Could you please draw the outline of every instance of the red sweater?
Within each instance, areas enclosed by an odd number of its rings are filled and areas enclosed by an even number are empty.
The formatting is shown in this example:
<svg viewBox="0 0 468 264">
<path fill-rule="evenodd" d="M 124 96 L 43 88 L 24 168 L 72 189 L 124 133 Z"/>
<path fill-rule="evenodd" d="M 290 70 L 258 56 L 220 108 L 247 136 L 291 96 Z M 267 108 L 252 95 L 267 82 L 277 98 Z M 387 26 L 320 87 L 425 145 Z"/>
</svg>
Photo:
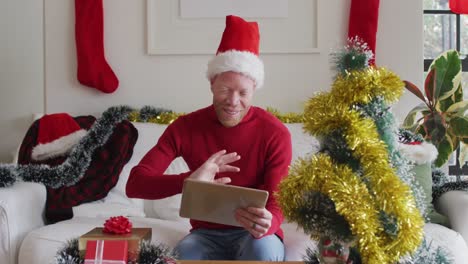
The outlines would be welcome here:
<svg viewBox="0 0 468 264">
<path fill-rule="evenodd" d="M 240 168 L 240 172 L 235 173 L 231 172 L 219 173 L 216 177 L 230 177 L 232 185 L 261 189 L 270 192 L 266 207 L 273 215 L 272 225 L 266 235 L 275 234 L 283 238 L 283 233 L 280 227 L 283 220 L 283 216 L 274 194 L 278 189 L 279 182 L 288 174 L 288 170 L 292 157 L 291 137 L 287 128 L 275 117 L 261 108 L 252 106 L 239 124 L 233 127 L 224 127 L 218 120 L 213 106 L 209 106 L 179 118 L 169 125 L 157 143 L 131 171 L 126 187 L 127 196 L 131 198 L 154 199 L 160 199 L 181 193 L 184 180 L 213 154 L 223 149 L 228 152 L 237 152 L 242 159 L 230 164 Z M 164 175 L 165 171 L 171 162 L 179 156 L 183 157 L 191 171 L 177 175 Z M 201 221 L 191 219 L 192 228 L 225 229 L 234 227 Z"/>
</svg>

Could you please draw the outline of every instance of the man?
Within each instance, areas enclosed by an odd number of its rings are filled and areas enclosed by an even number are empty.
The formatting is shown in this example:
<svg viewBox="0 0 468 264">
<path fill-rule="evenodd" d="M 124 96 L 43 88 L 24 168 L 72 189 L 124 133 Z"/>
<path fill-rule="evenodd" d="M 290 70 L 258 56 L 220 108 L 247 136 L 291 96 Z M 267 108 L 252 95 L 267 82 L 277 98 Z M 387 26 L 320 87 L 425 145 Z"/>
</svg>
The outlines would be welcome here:
<svg viewBox="0 0 468 264">
<path fill-rule="evenodd" d="M 244 228 L 199 221 L 191 219 L 192 230 L 190 234 L 180 241 L 176 248 L 180 259 L 257 260 L 284 261 L 283 233 L 280 227 L 283 220 L 283 216 L 274 194 L 281 179 L 287 175 L 292 156 L 291 137 L 286 127 L 276 118 L 262 109 L 251 105 L 254 92 L 262 86 L 264 74 L 262 61 L 258 58 L 259 40 L 258 26 L 256 22 L 246 22 L 241 18 L 227 15 L 225 30 L 216 55 L 208 65 L 207 77 L 210 81 L 213 98 L 212 105 L 179 118 L 170 124 L 157 143 L 131 172 L 126 188 L 128 197 L 151 199 L 160 199 L 180 193 L 185 179 L 189 178 L 260 189 L 267 190 L 270 195 L 265 208 L 239 208 L 235 214 L 236 221 Z M 178 175 L 163 175 L 172 160 L 182 155 L 191 171 Z"/>
</svg>

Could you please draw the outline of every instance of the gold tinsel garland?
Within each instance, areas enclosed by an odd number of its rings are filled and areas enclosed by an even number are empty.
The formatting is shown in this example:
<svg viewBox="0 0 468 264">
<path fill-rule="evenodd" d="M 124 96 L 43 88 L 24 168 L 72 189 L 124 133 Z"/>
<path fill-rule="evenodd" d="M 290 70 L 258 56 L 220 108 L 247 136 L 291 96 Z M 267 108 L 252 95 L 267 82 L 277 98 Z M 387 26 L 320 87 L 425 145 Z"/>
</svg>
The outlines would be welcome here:
<svg viewBox="0 0 468 264">
<path fill-rule="evenodd" d="M 357 244 L 364 263 L 392 263 L 398 261 L 403 255 L 411 253 L 421 244 L 424 222 L 416 206 L 415 200 L 409 187 L 401 181 L 388 161 L 388 153 L 384 142 L 380 138 L 373 120 L 362 117 L 358 111 L 351 109 L 355 104 L 367 104 L 380 95 L 388 103 L 396 101 L 402 94 L 403 83 L 395 74 L 383 68 L 370 68 L 364 71 L 354 71 L 337 77 L 329 94 L 323 93 L 309 100 L 304 113 L 306 117 L 304 128 L 313 135 L 326 135 L 337 129 L 341 129 L 348 146 L 353 152 L 354 158 L 358 159 L 363 170 L 362 179 L 344 165 L 334 165 L 328 157 L 321 154 L 307 162 L 301 161 L 293 166 L 291 174 L 280 184 L 279 201 L 286 216 L 293 220 L 300 216 L 294 215 L 300 205 L 300 200 L 305 191 L 318 191 L 329 196 L 335 204 L 337 212 L 347 219 L 353 234 L 357 237 Z M 398 233 L 396 237 L 391 237 L 385 233 L 378 216 L 379 210 L 397 218 Z M 368 193 L 363 180 L 367 182 L 372 193 Z"/>
<path fill-rule="evenodd" d="M 184 113 L 177 113 L 169 111 L 165 112 L 162 112 L 159 114 L 146 120 L 143 120 L 139 111 L 135 111 L 129 114 L 129 121 L 136 122 L 147 122 L 161 124 L 170 124 L 179 117 L 186 114 Z M 296 113 L 290 112 L 286 113 L 282 113 L 274 108 L 268 107 L 267 110 L 281 121 L 284 123 L 303 123 L 305 119 L 303 114 Z"/>
<path fill-rule="evenodd" d="M 276 109 L 268 106 L 266 110 L 276 117 L 281 121 L 284 123 L 302 123 L 305 121 L 305 117 L 304 114 L 300 114 L 292 112 L 282 113 Z"/>
<path fill-rule="evenodd" d="M 176 113 L 169 111 L 165 112 L 162 112 L 159 114 L 144 121 L 145 122 L 155 123 L 160 124 L 170 124 L 180 116 L 184 115 L 184 113 Z M 136 122 L 143 122 L 143 119 L 142 119 L 139 111 L 135 111 L 129 114 L 129 121 Z"/>
</svg>

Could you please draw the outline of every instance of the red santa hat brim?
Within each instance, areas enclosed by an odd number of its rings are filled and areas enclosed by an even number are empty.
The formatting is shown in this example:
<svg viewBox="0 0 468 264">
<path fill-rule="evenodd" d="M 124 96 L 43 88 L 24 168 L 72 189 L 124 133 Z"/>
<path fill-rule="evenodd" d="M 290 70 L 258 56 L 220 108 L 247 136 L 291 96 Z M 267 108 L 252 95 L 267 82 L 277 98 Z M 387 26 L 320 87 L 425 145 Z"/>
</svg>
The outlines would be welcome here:
<svg viewBox="0 0 468 264">
<path fill-rule="evenodd" d="M 231 71 L 240 73 L 254 80 L 256 84 L 256 88 L 262 88 L 264 81 L 264 66 L 262 61 L 258 57 L 258 56 L 250 52 L 246 51 L 229 50 L 218 54 L 209 61 L 206 75 L 208 80 L 212 80 L 215 76 L 221 73 Z"/>
<path fill-rule="evenodd" d="M 43 144 L 39 144 L 34 147 L 31 155 L 32 159 L 37 161 L 51 159 L 49 158 L 54 158 L 68 154 L 75 145 L 78 144 L 81 139 L 86 135 L 87 131 L 83 129 L 81 129 L 69 134 L 47 143 Z"/>
</svg>

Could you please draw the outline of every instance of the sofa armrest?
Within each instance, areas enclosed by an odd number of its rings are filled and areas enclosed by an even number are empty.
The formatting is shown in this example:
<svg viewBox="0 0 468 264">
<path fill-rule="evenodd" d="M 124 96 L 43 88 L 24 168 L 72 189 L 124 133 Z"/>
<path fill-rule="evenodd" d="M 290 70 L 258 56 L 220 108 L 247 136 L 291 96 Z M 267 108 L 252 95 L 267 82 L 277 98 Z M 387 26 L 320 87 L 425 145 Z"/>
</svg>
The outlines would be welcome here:
<svg viewBox="0 0 468 264">
<path fill-rule="evenodd" d="M 44 214 L 46 198 L 46 190 L 43 184 L 27 182 L 16 182 L 13 186 L 6 188 L 0 188 L 0 259 L 5 261 L 9 264 L 17 263 L 17 252 L 24 237 L 32 230 L 45 225 L 44 218 Z"/>
<path fill-rule="evenodd" d="M 441 213 L 447 216 L 449 219 L 452 229 L 460 233 L 468 245 L 468 225 L 465 224 L 468 218 L 468 192 L 464 191 L 449 191 L 440 196 L 440 197 L 435 203 L 435 208 Z"/>
</svg>

